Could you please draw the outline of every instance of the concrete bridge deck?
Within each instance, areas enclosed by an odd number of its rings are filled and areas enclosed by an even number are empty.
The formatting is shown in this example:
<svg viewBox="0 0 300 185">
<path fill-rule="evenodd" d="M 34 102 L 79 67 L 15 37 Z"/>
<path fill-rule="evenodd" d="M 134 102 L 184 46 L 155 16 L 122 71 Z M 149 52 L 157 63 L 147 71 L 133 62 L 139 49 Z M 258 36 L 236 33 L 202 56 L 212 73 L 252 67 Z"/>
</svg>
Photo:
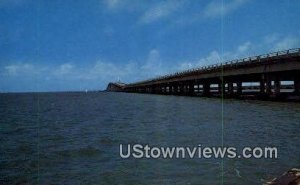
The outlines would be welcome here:
<svg viewBox="0 0 300 185">
<path fill-rule="evenodd" d="M 296 48 L 257 56 L 250 57 L 242 59 L 229 61 L 227 62 L 184 71 L 134 83 L 124 85 L 122 88 L 118 89 L 118 91 L 143 93 L 164 94 L 185 95 L 195 96 L 193 95 L 211 96 L 215 94 L 219 94 L 223 96 L 240 96 L 244 94 L 245 87 L 244 86 L 245 82 L 257 82 L 259 85 L 251 89 L 259 89 L 259 93 L 256 94 L 263 97 L 281 97 L 284 93 L 280 90 L 287 85 L 281 83 L 284 81 L 288 81 L 293 82 L 293 93 L 291 94 L 299 95 L 300 83 L 300 48 Z M 108 87 L 107 90 L 113 90 Z"/>
</svg>

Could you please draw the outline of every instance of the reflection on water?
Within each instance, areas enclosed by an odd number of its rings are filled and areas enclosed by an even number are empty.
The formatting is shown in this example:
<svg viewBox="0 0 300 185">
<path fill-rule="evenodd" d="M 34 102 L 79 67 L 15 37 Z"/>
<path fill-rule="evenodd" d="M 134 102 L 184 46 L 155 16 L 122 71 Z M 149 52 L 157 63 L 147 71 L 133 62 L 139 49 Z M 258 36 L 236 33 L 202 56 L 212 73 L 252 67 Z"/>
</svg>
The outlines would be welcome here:
<svg viewBox="0 0 300 185">
<path fill-rule="evenodd" d="M 121 159 L 119 155 L 119 144 L 133 144 L 137 143 L 158 146 L 196 146 L 200 143 L 204 146 L 220 146 L 222 141 L 222 105 L 220 99 L 206 98 L 114 93 L 29 93 L 27 94 L 0 94 L 0 114 L 1 118 L 0 127 L 1 150 L 0 167 L 0 184 L 28 183 L 33 184 L 167 184 L 221 184 L 222 180 L 226 184 L 260 184 L 266 179 L 272 178 L 293 167 L 300 167 L 300 147 L 299 143 L 300 135 L 300 105 L 296 103 L 285 103 L 254 101 L 224 100 L 224 145 L 236 147 L 240 149 L 245 146 L 277 146 L 279 159 L 225 159 L 222 164 L 222 159 Z"/>
</svg>

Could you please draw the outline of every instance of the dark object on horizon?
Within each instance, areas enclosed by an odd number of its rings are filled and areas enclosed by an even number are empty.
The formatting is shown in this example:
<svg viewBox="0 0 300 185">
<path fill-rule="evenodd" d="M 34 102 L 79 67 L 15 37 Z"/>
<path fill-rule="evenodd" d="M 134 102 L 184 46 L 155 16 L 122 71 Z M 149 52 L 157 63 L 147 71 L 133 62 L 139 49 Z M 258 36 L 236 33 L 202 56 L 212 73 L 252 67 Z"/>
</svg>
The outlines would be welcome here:
<svg viewBox="0 0 300 185">
<path fill-rule="evenodd" d="M 279 177 L 274 179 L 270 182 L 265 183 L 264 185 L 300 185 L 300 169 L 292 168 L 294 169 L 289 170 Z"/>
</svg>

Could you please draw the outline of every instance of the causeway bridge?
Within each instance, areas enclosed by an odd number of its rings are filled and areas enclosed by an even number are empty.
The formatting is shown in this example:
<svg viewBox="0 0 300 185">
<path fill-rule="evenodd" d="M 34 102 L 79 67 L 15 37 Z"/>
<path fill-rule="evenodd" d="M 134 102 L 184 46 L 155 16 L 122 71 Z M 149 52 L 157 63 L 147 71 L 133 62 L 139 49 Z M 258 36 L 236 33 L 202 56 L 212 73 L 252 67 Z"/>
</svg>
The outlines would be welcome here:
<svg viewBox="0 0 300 185">
<path fill-rule="evenodd" d="M 300 48 L 286 50 L 235 60 L 233 60 L 217 64 L 198 68 L 191 69 L 146 80 L 128 84 L 122 84 L 122 86 L 115 83 L 110 83 L 107 88 L 107 91 L 117 91 L 135 93 L 146 93 L 172 95 L 203 96 L 209 97 L 212 96 L 233 97 L 252 96 L 264 98 L 279 98 L 286 97 L 287 94 L 299 97 L 300 83 Z"/>
</svg>

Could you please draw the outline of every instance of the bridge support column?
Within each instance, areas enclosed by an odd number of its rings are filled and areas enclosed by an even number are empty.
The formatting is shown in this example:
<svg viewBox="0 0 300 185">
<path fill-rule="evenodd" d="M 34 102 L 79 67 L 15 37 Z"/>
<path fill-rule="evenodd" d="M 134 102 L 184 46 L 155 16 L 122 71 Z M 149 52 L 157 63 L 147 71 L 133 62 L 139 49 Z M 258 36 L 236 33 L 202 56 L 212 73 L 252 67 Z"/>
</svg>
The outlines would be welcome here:
<svg viewBox="0 0 300 185">
<path fill-rule="evenodd" d="M 224 96 L 226 92 L 225 89 L 226 91 L 225 87 L 225 83 L 219 82 L 218 85 L 218 91 L 221 96 L 223 95 Z"/>
<path fill-rule="evenodd" d="M 154 94 L 155 92 L 155 86 L 151 86 L 150 88 L 151 94 Z"/>
<path fill-rule="evenodd" d="M 177 82 L 174 87 L 174 93 L 177 94 L 179 93 L 179 88 Z"/>
<path fill-rule="evenodd" d="M 233 84 L 234 83 L 230 82 L 228 84 L 228 93 L 229 95 L 233 95 L 234 93 L 234 89 Z"/>
<path fill-rule="evenodd" d="M 210 83 L 207 82 L 203 84 L 203 95 L 206 96 L 210 96 Z"/>
<path fill-rule="evenodd" d="M 156 93 L 157 94 L 161 94 L 163 90 L 161 85 L 157 85 L 156 90 L 155 94 Z"/>
<path fill-rule="evenodd" d="M 276 96 L 278 96 L 280 93 L 281 84 L 279 79 L 276 79 L 274 82 L 274 91 Z"/>
<path fill-rule="evenodd" d="M 195 94 L 194 89 L 194 83 L 193 82 L 189 82 L 188 87 L 188 93 L 191 97 L 192 96 Z"/>
<path fill-rule="evenodd" d="M 179 86 L 177 82 L 174 86 L 174 94 L 178 95 L 179 91 Z"/>
<path fill-rule="evenodd" d="M 298 75 L 296 78 L 295 76 L 294 83 L 294 93 L 299 94 L 300 92 L 300 78 Z"/>
<path fill-rule="evenodd" d="M 272 89 L 271 80 L 268 79 L 266 82 L 266 93 L 269 95 L 273 94 L 272 93 Z"/>
<path fill-rule="evenodd" d="M 158 87 L 154 86 L 152 88 L 152 93 L 155 94 L 157 93 L 157 88 Z"/>
<path fill-rule="evenodd" d="M 185 82 L 184 81 L 184 85 L 183 83 L 181 87 L 182 87 L 182 89 L 181 94 L 184 95 L 186 94 L 187 90 L 187 86 Z"/>
<path fill-rule="evenodd" d="M 185 95 L 188 95 L 189 93 L 189 86 L 190 88 L 188 81 L 185 85 L 184 91 Z"/>
<path fill-rule="evenodd" d="M 238 96 L 242 95 L 242 82 L 238 82 L 236 83 L 237 87 L 237 94 Z"/>
<path fill-rule="evenodd" d="M 172 89 L 172 94 L 178 94 L 178 84 L 177 83 L 173 83 L 172 85 L 173 91 Z"/>
<path fill-rule="evenodd" d="M 158 88 L 155 84 L 155 86 L 153 86 L 153 94 L 157 94 L 158 92 Z"/>
<path fill-rule="evenodd" d="M 265 93 L 265 82 L 263 77 L 260 82 L 260 93 L 263 94 Z"/>
<path fill-rule="evenodd" d="M 179 93 L 180 95 L 184 95 L 184 84 L 185 83 L 181 82 L 179 84 Z"/>
<path fill-rule="evenodd" d="M 198 82 L 196 85 L 197 94 L 199 94 L 201 89 L 200 88 L 200 84 Z"/>
</svg>

